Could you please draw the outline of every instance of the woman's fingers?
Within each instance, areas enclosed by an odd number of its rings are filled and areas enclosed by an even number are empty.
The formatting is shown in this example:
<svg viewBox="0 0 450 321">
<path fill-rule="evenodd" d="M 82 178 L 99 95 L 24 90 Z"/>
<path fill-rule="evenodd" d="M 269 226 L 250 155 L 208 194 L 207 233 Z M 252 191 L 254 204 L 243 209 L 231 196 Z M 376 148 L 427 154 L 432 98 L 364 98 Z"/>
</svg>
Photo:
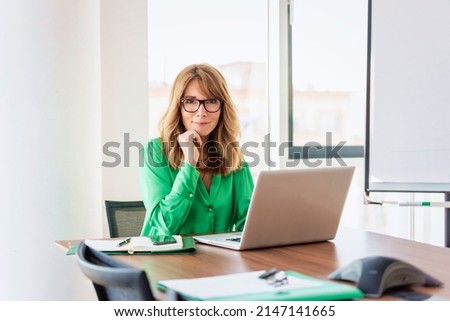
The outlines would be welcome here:
<svg viewBox="0 0 450 321">
<path fill-rule="evenodd" d="M 184 161 L 188 163 L 193 166 L 196 166 L 199 158 L 199 147 L 201 146 L 202 142 L 200 135 L 196 131 L 190 130 L 184 133 L 180 134 L 177 138 L 183 153 L 184 157 Z"/>
</svg>

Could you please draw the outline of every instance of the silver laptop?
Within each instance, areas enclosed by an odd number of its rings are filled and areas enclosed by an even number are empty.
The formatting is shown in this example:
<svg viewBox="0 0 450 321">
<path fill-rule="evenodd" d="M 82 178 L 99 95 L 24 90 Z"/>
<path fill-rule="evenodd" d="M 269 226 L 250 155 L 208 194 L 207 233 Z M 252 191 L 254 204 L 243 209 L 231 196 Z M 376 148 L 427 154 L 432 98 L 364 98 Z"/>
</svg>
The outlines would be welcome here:
<svg viewBox="0 0 450 321">
<path fill-rule="evenodd" d="M 219 246 L 236 250 L 244 250 L 325 241 L 333 239 L 336 234 L 354 172 L 355 167 L 326 167 L 324 168 L 280 170 L 262 171 L 258 176 L 250 204 L 246 221 L 243 232 L 234 232 L 195 236 L 194 239 L 198 242 Z"/>
</svg>

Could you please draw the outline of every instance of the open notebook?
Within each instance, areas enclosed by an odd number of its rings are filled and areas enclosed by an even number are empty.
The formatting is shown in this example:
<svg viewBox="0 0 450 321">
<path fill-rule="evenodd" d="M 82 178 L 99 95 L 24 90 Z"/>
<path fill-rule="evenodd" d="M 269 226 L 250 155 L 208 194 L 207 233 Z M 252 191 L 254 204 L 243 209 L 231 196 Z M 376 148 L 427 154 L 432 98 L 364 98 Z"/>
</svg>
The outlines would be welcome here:
<svg viewBox="0 0 450 321">
<path fill-rule="evenodd" d="M 280 170 L 263 171 L 259 174 L 252 197 L 245 225 L 243 232 L 223 233 L 197 236 L 193 238 L 199 242 L 237 250 L 243 250 L 295 244 L 307 243 L 331 240 L 335 237 L 354 172 L 355 167 L 327 167 L 323 168 Z"/>
<path fill-rule="evenodd" d="M 125 238 L 107 239 L 88 239 L 84 241 L 86 245 L 95 249 L 96 250 L 109 254 L 177 254 L 191 254 L 196 252 L 195 244 L 191 236 L 187 236 L 183 237 L 179 235 L 173 235 L 177 243 L 158 245 L 153 244 L 150 238 L 145 236 L 137 236 Z"/>
</svg>

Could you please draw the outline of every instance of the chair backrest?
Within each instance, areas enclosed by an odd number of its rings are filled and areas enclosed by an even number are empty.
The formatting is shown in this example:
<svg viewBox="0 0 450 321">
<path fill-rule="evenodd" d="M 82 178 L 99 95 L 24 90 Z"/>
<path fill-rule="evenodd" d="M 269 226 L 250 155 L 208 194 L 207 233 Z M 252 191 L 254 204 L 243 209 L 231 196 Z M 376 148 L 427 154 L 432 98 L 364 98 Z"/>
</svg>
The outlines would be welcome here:
<svg viewBox="0 0 450 321">
<path fill-rule="evenodd" d="M 109 229 L 110 237 L 120 237 L 139 236 L 142 229 L 145 217 L 146 211 L 143 201 L 114 201 L 106 200 L 105 205 Z"/>
<path fill-rule="evenodd" d="M 142 270 L 136 268 L 116 260 L 105 254 L 91 248 L 83 242 L 78 245 L 76 253 L 79 266 L 81 270 L 87 278 L 91 280 L 94 286 L 99 301 L 153 301 L 154 299 L 146 273 Z"/>
</svg>

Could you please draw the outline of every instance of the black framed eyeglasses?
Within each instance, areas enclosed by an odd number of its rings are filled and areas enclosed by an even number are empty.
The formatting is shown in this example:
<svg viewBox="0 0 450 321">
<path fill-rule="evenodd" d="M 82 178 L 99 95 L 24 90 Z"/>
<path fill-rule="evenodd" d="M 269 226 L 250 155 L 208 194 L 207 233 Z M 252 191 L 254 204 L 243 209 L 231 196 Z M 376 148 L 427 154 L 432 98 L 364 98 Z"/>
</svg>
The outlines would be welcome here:
<svg viewBox="0 0 450 321">
<path fill-rule="evenodd" d="M 281 271 L 274 267 L 266 271 L 258 277 L 261 279 L 265 279 L 267 282 L 267 284 L 272 285 L 276 287 L 280 286 L 284 284 L 288 284 L 288 277 L 285 271 Z"/>
<path fill-rule="evenodd" d="M 188 97 L 183 97 L 182 96 L 181 101 L 183 107 L 186 112 L 193 113 L 197 112 L 201 105 L 203 104 L 204 107 L 206 111 L 210 113 L 214 113 L 219 111 L 222 105 L 222 101 L 217 98 L 211 98 L 202 100 L 194 98 Z"/>
</svg>

